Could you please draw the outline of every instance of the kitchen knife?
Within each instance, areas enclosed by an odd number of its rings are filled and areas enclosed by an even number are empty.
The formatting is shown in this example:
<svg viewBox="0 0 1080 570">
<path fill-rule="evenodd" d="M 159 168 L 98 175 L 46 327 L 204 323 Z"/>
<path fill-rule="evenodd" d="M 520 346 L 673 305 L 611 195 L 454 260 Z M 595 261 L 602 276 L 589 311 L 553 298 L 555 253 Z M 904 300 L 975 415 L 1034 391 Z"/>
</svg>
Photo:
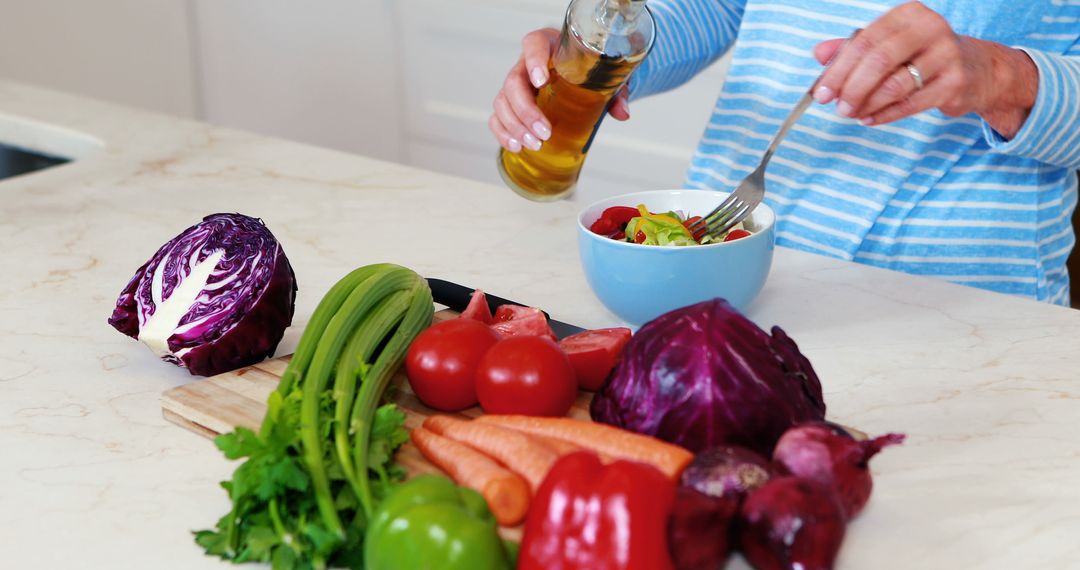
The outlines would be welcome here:
<svg viewBox="0 0 1080 570">
<path fill-rule="evenodd" d="M 463 312 L 470 302 L 474 289 L 455 283 L 441 279 L 433 278 L 427 278 L 435 302 L 444 305 L 457 312 Z M 586 330 L 580 327 L 552 319 L 544 312 L 549 324 L 557 338 L 561 339 Z M 515 305 L 528 306 L 521 303 L 495 296 L 485 292 L 486 299 L 492 314 L 501 305 Z"/>
</svg>

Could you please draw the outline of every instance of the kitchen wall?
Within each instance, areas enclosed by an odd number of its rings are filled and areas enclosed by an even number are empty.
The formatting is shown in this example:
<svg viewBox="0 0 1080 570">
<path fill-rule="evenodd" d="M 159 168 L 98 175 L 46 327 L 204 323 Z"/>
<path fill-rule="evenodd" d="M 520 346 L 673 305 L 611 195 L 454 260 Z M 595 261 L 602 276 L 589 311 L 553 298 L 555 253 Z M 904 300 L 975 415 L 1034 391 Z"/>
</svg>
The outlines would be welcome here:
<svg viewBox="0 0 1080 570">
<path fill-rule="evenodd" d="M 521 37 L 532 28 L 559 25 L 568 0 L 323 0 L 303 3 L 287 0 L 0 0 L 0 76 L 221 124 L 414 165 L 499 184 L 494 165 L 496 146 L 486 127 L 491 102 L 518 53 Z M 616 192 L 678 185 L 723 79 L 723 62 L 677 92 L 635 104 L 629 124 L 606 121 L 592 149 L 576 200 L 587 200 Z"/>
</svg>

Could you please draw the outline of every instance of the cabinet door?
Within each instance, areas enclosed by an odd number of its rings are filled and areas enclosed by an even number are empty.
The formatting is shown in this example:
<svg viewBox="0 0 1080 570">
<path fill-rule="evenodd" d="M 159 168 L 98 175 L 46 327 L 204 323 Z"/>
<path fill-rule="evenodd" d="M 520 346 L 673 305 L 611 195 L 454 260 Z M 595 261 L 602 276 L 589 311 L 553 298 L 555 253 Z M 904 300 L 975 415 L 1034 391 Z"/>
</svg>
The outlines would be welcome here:
<svg viewBox="0 0 1080 570">
<path fill-rule="evenodd" d="M 399 65 L 391 0 L 321 0 L 317 2 L 297 2 L 293 0 L 194 0 L 196 17 L 195 25 L 201 73 L 201 91 L 205 120 L 394 161 L 404 161 L 400 119 Z"/>
<path fill-rule="evenodd" d="M 521 39 L 528 31 L 545 26 L 559 27 L 568 2 L 557 0 L 504 1 L 476 0 L 449 3 L 439 0 L 402 0 L 396 3 L 401 30 L 403 75 L 406 92 L 404 107 L 408 155 L 412 164 L 500 184 L 495 165 L 497 146 L 487 127 L 492 102 L 507 72 L 519 56 Z M 677 91 L 632 104 L 632 119 L 625 123 L 606 119 L 592 147 L 574 200 L 589 201 L 616 193 L 680 186 L 693 151 L 707 121 L 721 87 L 727 62 L 726 58 Z"/>
<path fill-rule="evenodd" d="M 195 76 L 191 60 L 188 2 L 171 0 L 14 0 L 3 3 L 0 9 L 0 77 L 186 117 L 196 115 Z"/>
</svg>

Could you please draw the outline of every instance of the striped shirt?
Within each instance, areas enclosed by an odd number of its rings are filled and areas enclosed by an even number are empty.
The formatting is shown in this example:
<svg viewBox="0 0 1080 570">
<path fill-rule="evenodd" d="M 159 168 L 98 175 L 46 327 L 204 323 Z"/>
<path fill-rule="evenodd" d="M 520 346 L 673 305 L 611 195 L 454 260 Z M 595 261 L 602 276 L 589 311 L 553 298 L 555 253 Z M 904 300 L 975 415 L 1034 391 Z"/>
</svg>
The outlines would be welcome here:
<svg viewBox="0 0 1080 570">
<path fill-rule="evenodd" d="M 1068 304 L 1069 286 L 1066 261 L 1075 241 L 1070 219 L 1077 200 L 1077 173 L 1080 155 L 1080 0 L 925 0 L 926 5 L 944 16 L 958 33 L 1025 49 L 1039 69 L 1038 97 L 1030 115 L 1018 134 L 1007 142 L 976 115 L 951 118 L 934 109 L 884 126 L 866 127 L 818 104 L 811 107 L 788 135 L 767 169 L 767 203 L 778 213 L 777 240 L 779 245 L 1060 304 Z M 811 53 L 819 41 L 849 36 L 901 2 L 892 0 L 649 0 L 657 27 L 656 44 L 631 81 L 632 97 L 655 94 L 681 85 L 733 46 L 734 53 L 725 84 L 693 158 L 685 183 L 690 187 L 730 190 L 754 169 L 779 125 L 822 69 Z"/>
</svg>

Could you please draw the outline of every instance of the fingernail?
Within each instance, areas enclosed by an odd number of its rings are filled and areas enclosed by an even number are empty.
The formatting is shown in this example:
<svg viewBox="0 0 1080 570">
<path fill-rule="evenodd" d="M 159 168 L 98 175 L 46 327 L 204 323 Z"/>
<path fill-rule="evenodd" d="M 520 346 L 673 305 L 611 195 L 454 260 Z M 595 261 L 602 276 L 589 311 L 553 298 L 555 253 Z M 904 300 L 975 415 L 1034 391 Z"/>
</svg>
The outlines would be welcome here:
<svg viewBox="0 0 1080 570">
<path fill-rule="evenodd" d="M 509 152 L 517 153 L 521 151 L 522 147 L 521 142 L 514 138 L 510 138 L 507 142 Z"/>
<path fill-rule="evenodd" d="M 534 68 L 531 73 L 531 80 L 534 87 L 539 88 L 545 84 L 546 80 L 546 73 L 540 68 Z"/>
<path fill-rule="evenodd" d="M 540 139 L 545 141 L 549 139 L 551 135 L 549 128 L 543 123 L 538 121 L 533 124 L 532 129 Z"/>
<path fill-rule="evenodd" d="M 860 121 L 861 124 L 865 126 L 870 126 L 874 125 L 876 121 L 875 121 L 873 117 L 866 117 Z"/>
<path fill-rule="evenodd" d="M 814 97 L 817 102 L 821 104 L 826 104 L 833 100 L 835 96 L 835 94 L 829 87 L 822 85 L 815 90 Z"/>
<path fill-rule="evenodd" d="M 524 146 L 534 151 L 540 150 L 541 146 L 541 141 L 529 133 L 525 133 L 522 138 L 523 140 Z"/>
<path fill-rule="evenodd" d="M 837 112 L 841 115 L 845 117 L 851 117 L 854 112 L 854 107 L 845 101 L 840 101 L 837 105 Z"/>
</svg>

